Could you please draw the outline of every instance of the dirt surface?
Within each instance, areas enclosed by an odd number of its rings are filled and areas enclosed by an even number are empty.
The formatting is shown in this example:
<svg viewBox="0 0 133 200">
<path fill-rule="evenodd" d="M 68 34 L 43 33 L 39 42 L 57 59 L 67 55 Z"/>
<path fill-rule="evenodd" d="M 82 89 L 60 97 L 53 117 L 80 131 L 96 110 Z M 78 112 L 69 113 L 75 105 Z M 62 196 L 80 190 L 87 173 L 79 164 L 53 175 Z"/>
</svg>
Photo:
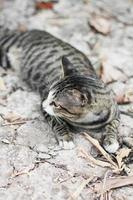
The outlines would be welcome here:
<svg viewBox="0 0 133 200">
<path fill-rule="evenodd" d="M 75 135 L 76 148 L 72 150 L 62 150 L 57 146 L 52 132 L 45 121 L 40 111 L 40 97 L 35 93 L 11 70 L 5 71 L 0 68 L 0 200 L 6 199 L 11 200 L 64 200 L 68 199 L 85 200 L 99 199 L 99 195 L 94 193 L 91 184 L 104 179 L 106 184 L 105 175 L 107 179 L 111 176 L 115 177 L 119 175 L 112 172 L 109 168 L 105 168 L 94 165 L 93 166 L 85 159 L 81 155 L 80 148 L 84 149 L 87 153 L 91 153 L 94 157 L 98 156 L 97 150 L 87 141 L 83 135 Z M 120 138 L 124 138 L 129 141 L 133 146 L 133 103 L 133 65 L 133 1 L 131 0 L 75 0 L 61 0 L 54 4 L 52 9 L 36 9 L 36 1 L 28 0 L 0 0 L 0 24 L 13 29 L 17 28 L 22 30 L 29 29 L 37 29 L 46 30 L 58 37 L 68 42 L 86 54 L 90 59 L 101 78 L 112 88 L 116 94 L 117 101 L 121 104 L 119 109 L 126 114 L 121 114 L 121 123 L 119 131 Z M 118 189 L 109 191 L 108 198 L 116 200 L 133 200 L 133 186 L 128 186 Z M 90 184 L 86 184 L 75 198 L 71 197 L 84 181 L 92 176 L 93 178 Z M 133 163 L 128 166 L 131 169 L 127 176 L 133 176 Z"/>
</svg>

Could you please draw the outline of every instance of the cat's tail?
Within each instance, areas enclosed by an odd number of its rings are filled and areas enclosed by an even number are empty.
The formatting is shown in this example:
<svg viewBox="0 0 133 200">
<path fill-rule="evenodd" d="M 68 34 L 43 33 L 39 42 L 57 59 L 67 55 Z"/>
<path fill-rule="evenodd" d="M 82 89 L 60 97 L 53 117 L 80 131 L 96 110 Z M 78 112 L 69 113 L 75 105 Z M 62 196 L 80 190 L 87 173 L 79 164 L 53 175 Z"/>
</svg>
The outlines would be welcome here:
<svg viewBox="0 0 133 200">
<path fill-rule="evenodd" d="M 10 63 L 8 57 L 8 53 L 10 48 L 17 42 L 17 38 L 19 37 L 20 33 L 21 32 L 15 31 L 9 30 L 9 29 L 2 26 L 0 26 L 0 66 L 4 68 L 5 68 L 5 69 L 10 67 Z"/>
<path fill-rule="evenodd" d="M 4 45 L 7 41 L 9 37 L 9 36 L 11 33 L 12 32 L 8 29 L 2 26 L 0 26 L 0 48 L 4 47 Z"/>
</svg>

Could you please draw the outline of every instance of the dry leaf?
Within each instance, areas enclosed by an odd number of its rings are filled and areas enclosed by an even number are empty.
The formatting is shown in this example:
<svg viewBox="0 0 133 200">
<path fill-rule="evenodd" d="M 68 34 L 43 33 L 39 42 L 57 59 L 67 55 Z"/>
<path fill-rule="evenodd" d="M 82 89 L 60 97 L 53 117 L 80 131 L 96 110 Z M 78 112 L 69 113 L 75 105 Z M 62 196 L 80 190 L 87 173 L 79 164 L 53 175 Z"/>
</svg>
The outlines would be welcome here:
<svg viewBox="0 0 133 200">
<path fill-rule="evenodd" d="M 117 94 L 115 97 L 115 99 L 118 104 L 122 104 L 129 103 L 129 101 L 126 101 L 125 98 L 125 92 L 120 93 L 122 94 Z"/>
<path fill-rule="evenodd" d="M 14 122 L 18 120 L 22 119 L 21 116 L 15 113 L 9 113 L 6 115 L 2 117 L 6 120 L 6 121 L 10 123 L 10 122 Z"/>
<path fill-rule="evenodd" d="M 103 58 L 102 60 L 101 73 L 101 79 L 106 83 L 110 83 L 110 82 L 118 80 L 125 81 L 127 80 L 127 76 L 120 70 L 114 66 L 109 63 L 107 58 Z"/>
<path fill-rule="evenodd" d="M 79 149 L 78 156 L 82 158 L 90 160 L 89 161 L 89 167 L 90 165 L 93 169 L 95 166 L 95 162 L 94 164 L 93 159 L 91 159 L 92 156 L 87 153 L 82 147 L 77 148 Z"/>
<path fill-rule="evenodd" d="M 129 103 L 133 102 L 133 88 L 129 88 L 125 87 L 125 88 L 120 94 L 116 95 L 116 98 L 115 98 L 117 102 L 117 103 L 122 104 Z"/>
<path fill-rule="evenodd" d="M 104 18 L 101 16 L 96 15 L 91 18 L 93 19 L 90 19 L 89 24 L 90 22 L 90 26 L 98 32 L 103 34 L 106 35 L 111 31 L 111 24 L 109 20 L 109 19 Z"/>
<path fill-rule="evenodd" d="M 131 149 L 127 148 L 124 148 L 120 149 L 117 153 L 116 159 L 119 167 L 120 168 L 122 168 L 123 164 L 124 164 L 122 160 L 124 159 L 122 158 L 128 157 L 128 156 L 131 151 Z"/>
<path fill-rule="evenodd" d="M 82 148 L 80 148 L 80 150 L 83 156 L 87 159 L 88 159 L 89 163 L 93 168 L 95 164 L 96 165 L 97 165 L 101 167 L 108 167 L 112 169 L 113 168 L 114 170 L 114 166 L 113 166 L 108 162 L 103 161 L 96 159 L 89 154 Z"/>
<path fill-rule="evenodd" d="M 36 5 L 36 9 L 42 9 L 40 10 L 45 9 L 53 9 L 54 4 L 52 3 L 54 2 L 37 2 Z"/>
<path fill-rule="evenodd" d="M 8 123 L 2 124 L 2 126 L 17 125 L 21 125 L 26 123 L 28 121 L 21 121 L 23 120 L 19 121 Z"/>
<path fill-rule="evenodd" d="M 0 76 L 0 90 L 6 90 L 6 87 L 2 78 Z"/>
<path fill-rule="evenodd" d="M 35 168 L 35 164 L 31 164 L 31 166 L 27 167 L 26 167 L 23 169 L 19 171 L 13 171 L 12 178 L 14 178 L 21 175 L 27 174 Z"/>
<path fill-rule="evenodd" d="M 88 178 L 88 179 L 83 181 L 81 184 L 71 196 L 68 200 L 77 200 L 79 195 L 80 195 L 85 186 L 91 181 L 92 181 L 94 177 L 92 177 Z"/>
<path fill-rule="evenodd" d="M 94 186 L 94 191 L 100 195 L 104 193 L 111 190 L 112 189 L 113 189 L 125 186 L 132 185 L 133 185 L 133 176 L 122 176 L 114 178 L 106 179 L 106 181 L 103 188 L 103 182 L 97 183 L 96 183 L 92 186 Z M 102 193 L 101 192 L 102 190 Z"/>
<path fill-rule="evenodd" d="M 118 168 L 117 164 L 113 161 L 111 157 L 103 148 L 96 139 L 93 138 L 89 135 L 85 133 L 84 132 L 85 137 L 99 150 L 106 159 L 112 166 L 112 168 L 117 169 L 118 169 Z"/>
<path fill-rule="evenodd" d="M 15 125 L 20 125 L 25 123 L 29 120 L 27 119 L 25 119 L 21 118 L 21 116 L 15 113 L 8 113 L 7 115 L 3 116 L 3 119 L 7 121 L 6 123 L 2 124 L 2 126 Z"/>
<path fill-rule="evenodd" d="M 92 137 L 85 133 L 84 132 L 85 137 L 98 149 L 107 161 L 104 161 L 98 160 L 94 158 L 90 155 L 87 153 L 86 153 L 84 149 L 81 149 L 81 151 L 87 159 L 91 162 L 96 165 L 98 165 L 102 167 L 108 167 L 112 169 L 113 169 L 114 174 L 115 173 L 119 173 L 123 170 L 125 170 L 126 172 L 127 168 L 123 161 L 122 160 L 123 158 L 128 157 L 129 154 L 131 150 L 127 148 L 120 149 L 116 157 L 117 163 L 114 162 L 112 158 L 103 148 L 96 139 L 92 138 Z"/>
</svg>

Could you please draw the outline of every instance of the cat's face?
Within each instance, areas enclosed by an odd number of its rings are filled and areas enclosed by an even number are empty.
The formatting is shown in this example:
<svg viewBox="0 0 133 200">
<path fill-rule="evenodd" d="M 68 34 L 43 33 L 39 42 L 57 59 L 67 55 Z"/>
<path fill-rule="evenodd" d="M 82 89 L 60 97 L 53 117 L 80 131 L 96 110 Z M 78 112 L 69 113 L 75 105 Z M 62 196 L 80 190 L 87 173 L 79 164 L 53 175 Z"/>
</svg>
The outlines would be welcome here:
<svg viewBox="0 0 133 200">
<path fill-rule="evenodd" d="M 66 119 L 67 118 L 73 121 L 78 119 L 83 115 L 86 113 L 87 105 L 91 100 L 91 97 L 87 96 L 88 95 L 84 93 L 77 89 L 73 88 L 65 88 L 59 91 L 53 88 L 49 93 L 48 97 L 45 101 L 44 100 L 42 105 L 45 111 L 51 115 L 58 116 Z"/>
<path fill-rule="evenodd" d="M 42 107 L 47 113 L 56 117 L 59 117 L 69 121 L 81 124 L 88 124 L 92 125 L 98 122 L 99 122 L 103 119 L 108 115 L 108 110 L 105 108 L 99 107 L 99 102 L 94 95 L 92 88 L 93 88 L 94 80 L 90 78 L 86 78 L 77 74 L 73 73 L 73 71 L 71 71 L 71 66 L 66 72 L 64 71 L 66 73 L 70 73 L 70 76 L 69 74 L 65 74 L 64 78 L 60 80 L 60 81 L 52 86 L 49 92 L 47 99 L 42 102 Z"/>
</svg>

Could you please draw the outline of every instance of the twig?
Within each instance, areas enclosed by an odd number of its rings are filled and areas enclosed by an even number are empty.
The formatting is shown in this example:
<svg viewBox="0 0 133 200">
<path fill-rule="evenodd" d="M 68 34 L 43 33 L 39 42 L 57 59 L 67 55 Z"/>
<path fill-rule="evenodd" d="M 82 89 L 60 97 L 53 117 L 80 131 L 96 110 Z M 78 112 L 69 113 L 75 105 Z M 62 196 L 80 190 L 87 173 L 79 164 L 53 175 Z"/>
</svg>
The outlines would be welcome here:
<svg viewBox="0 0 133 200">
<path fill-rule="evenodd" d="M 131 149 L 127 148 L 123 148 L 119 150 L 117 154 L 116 158 L 118 165 L 119 169 L 121 169 L 122 168 L 124 163 L 123 162 L 123 158 L 124 158 L 128 157 L 131 151 Z"/>
<path fill-rule="evenodd" d="M 133 185 L 133 176 L 119 176 L 121 177 L 107 179 L 106 182 L 106 184 L 103 191 L 102 188 L 103 190 L 103 182 L 97 183 L 94 184 L 94 191 L 98 193 L 100 195 L 101 195 L 112 189 L 113 189 L 129 185 Z M 102 191 L 102 194 L 101 192 Z"/>
<path fill-rule="evenodd" d="M 108 176 L 109 171 L 106 171 L 105 175 L 104 176 L 102 189 L 102 194 L 104 190 L 104 189 L 106 186 L 107 174 Z"/>
<path fill-rule="evenodd" d="M 111 200 L 112 198 L 111 199 L 112 191 L 111 189 L 109 192 L 108 190 L 108 200 Z"/>
<path fill-rule="evenodd" d="M 67 199 L 69 200 L 77 200 L 78 198 L 78 197 L 86 185 L 92 180 L 93 180 L 94 177 L 93 176 L 91 177 L 86 180 L 84 180 L 74 193 Z"/>
<path fill-rule="evenodd" d="M 120 112 L 121 114 L 129 116 L 133 118 L 133 113 L 132 112 L 128 112 L 120 110 Z"/>
<path fill-rule="evenodd" d="M 113 161 L 110 155 L 102 148 L 97 140 L 93 138 L 89 135 L 86 133 L 84 133 L 85 136 L 87 140 L 89 140 L 102 154 L 106 159 L 108 162 L 109 160 L 109 164 L 110 163 L 115 167 L 113 168 L 118 168 L 117 164 Z"/>
<path fill-rule="evenodd" d="M 1 113 L 0 116 L 4 121 L 5 119 Z"/>
<path fill-rule="evenodd" d="M 103 167 L 108 167 L 114 169 L 114 165 L 113 167 L 110 163 L 104 161 L 98 160 L 97 160 L 86 152 L 83 148 L 80 148 L 81 153 L 90 161 L 88 162 L 91 162 L 96 165 Z"/>
<path fill-rule="evenodd" d="M 28 121 L 17 121 L 19 122 L 14 122 L 2 124 L 1 126 L 16 125 L 18 125 L 26 123 Z"/>
</svg>

